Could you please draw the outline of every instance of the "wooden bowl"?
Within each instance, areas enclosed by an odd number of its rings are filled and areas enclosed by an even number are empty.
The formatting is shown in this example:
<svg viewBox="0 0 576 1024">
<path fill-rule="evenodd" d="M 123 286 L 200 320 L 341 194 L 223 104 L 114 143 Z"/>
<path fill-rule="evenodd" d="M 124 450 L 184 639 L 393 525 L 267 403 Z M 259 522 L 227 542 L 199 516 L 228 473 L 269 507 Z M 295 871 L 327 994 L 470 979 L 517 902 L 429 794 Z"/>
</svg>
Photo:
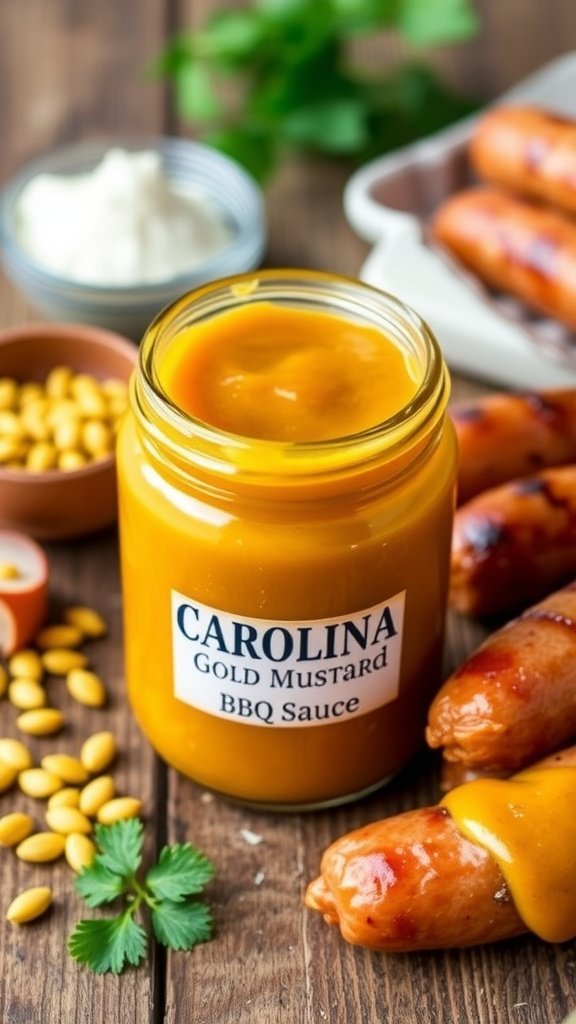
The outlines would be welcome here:
<svg viewBox="0 0 576 1024">
<path fill-rule="evenodd" d="M 0 467 L 0 527 L 22 531 L 39 540 L 59 540 L 78 537 L 94 532 L 113 523 L 117 514 L 116 466 L 114 453 L 73 471 L 51 470 L 39 473 Z M 75 372 L 87 373 L 100 379 L 118 378 L 128 382 L 137 359 L 137 347 L 125 337 L 98 327 L 76 324 L 51 322 L 24 324 L 0 330 L 0 378 L 11 377 L 21 382 L 35 380 L 44 381 L 51 368 L 63 365 L 71 367 Z"/>
</svg>

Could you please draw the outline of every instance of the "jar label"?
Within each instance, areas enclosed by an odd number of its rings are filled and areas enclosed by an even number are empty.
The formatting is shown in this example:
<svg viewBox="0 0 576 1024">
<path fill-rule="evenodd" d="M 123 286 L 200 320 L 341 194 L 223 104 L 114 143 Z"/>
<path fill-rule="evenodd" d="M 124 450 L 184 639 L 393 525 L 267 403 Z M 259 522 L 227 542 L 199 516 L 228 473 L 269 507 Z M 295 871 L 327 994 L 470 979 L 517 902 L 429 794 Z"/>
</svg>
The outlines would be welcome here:
<svg viewBox="0 0 576 1024">
<path fill-rule="evenodd" d="M 258 726 L 299 727 L 332 724 L 365 714 L 393 701 L 398 696 L 405 601 L 405 590 L 380 604 L 347 616 L 301 622 L 255 619 L 215 610 L 172 590 L 172 630 L 174 693 L 176 698 L 206 713 L 234 721 Z"/>
</svg>

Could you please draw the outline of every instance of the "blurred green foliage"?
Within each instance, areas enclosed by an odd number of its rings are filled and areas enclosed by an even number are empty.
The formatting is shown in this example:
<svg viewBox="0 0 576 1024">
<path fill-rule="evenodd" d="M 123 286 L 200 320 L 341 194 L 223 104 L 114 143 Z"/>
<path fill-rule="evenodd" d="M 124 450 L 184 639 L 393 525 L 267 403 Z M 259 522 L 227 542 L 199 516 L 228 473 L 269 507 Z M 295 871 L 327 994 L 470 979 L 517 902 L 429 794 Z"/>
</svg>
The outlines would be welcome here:
<svg viewBox="0 0 576 1024">
<path fill-rule="evenodd" d="M 269 176 L 285 152 L 305 150 L 350 157 L 362 161 L 429 134 L 473 110 L 476 104 L 449 91 L 426 63 L 409 61 L 375 76 L 353 65 L 348 44 L 356 37 L 384 29 L 397 31 L 413 47 L 453 44 L 472 38 L 480 26 L 471 0 L 252 0 L 250 7 L 216 10 L 200 30 L 178 34 L 151 68 L 154 74 L 171 79 L 178 114 L 197 125 L 204 139 L 242 162 L 261 181 Z M 223 90 L 220 83 L 227 78 L 233 85 Z"/>
</svg>

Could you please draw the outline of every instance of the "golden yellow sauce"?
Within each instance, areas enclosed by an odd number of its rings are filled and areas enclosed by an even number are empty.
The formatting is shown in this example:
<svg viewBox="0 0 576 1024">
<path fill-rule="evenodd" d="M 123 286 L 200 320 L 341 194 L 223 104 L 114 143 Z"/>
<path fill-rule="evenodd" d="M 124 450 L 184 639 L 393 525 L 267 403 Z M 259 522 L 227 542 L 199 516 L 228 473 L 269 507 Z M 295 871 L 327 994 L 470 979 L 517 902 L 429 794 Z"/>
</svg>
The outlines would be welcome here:
<svg viewBox="0 0 576 1024">
<path fill-rule="evenodd" d="M 576 935 L 576 817 L 574 806 L 576 791 L 576 767 L 558 767 L 525 770 L 506 781 L 489 779 L 475 781 L 454 789 L 442 801 L 463 834 L 487 850 L 498 863 L 519 913 L 528 928 L 545 940 L 552 942 L 563 942 Z"/>
<path fill-rule="evenodd" d="M 417 389 L 416 369 L 392 341 L 383 345 L 382 332 L 336 315 L 261 302 L 228 311 L 184 329 L 164 357 L 158 369 L 159 382 L 177 407 L 210 425 L 240 435 L 267 440 L 312 441 L 341 437 L 367 430 L 396 413 L 412 399 Z"/>
<path fill-rule="evenodd" d="M 439 359 L 432 374 L 415 348 L 398 345 L 383 331 L 337 311 L 295 308 L 293 301 L 253 301 L 251 294 L 235 308 L 183 322 L 186 303 L 196 306 L 195 296 L 183 298 L 144 339 L 133 407 L 120 432 L 118 453 L 126 671 L 130 701 L 141 726 L 162 758 L 203 785 L 242 800 L 274 807 L 302 807 L 336 802 L 375 787 L 399 769 L 421 744 L 427 705 L 440 680 L 456 459 L 454 434 L 445 417 L 447 394 L 445 370 Z M 379 668 L 387 658 L 386 673 L 398 657 L 397 692 L 379 694 Z M 404 413 L 391 428 L 375 428 L 385 417 L 414 405 L 414 419 Z M 289 670 L 281 648 L 293 639 L 295 665 Z M 391 599 L 397 633 L 380 617 Z M 415 398 L 426 370 L 431 375 L 427 397 Z M 322 287 L 329 278 L 305 272 L 300 276 Z M 367 288 L 367 297 L 377 305 L 388 300 Z M 274 271 L 259 276 L 257 291 L 273 278 Z M 147 379 L 156 387 L 154 403 L 147 400 Z M 267 717 L 266 704 L 276 700 L 274 714 Z M 403 601 L 403 625 L 396 617 Z M 174 407 L 184 414 L 176 423 Z"/>
</svg>

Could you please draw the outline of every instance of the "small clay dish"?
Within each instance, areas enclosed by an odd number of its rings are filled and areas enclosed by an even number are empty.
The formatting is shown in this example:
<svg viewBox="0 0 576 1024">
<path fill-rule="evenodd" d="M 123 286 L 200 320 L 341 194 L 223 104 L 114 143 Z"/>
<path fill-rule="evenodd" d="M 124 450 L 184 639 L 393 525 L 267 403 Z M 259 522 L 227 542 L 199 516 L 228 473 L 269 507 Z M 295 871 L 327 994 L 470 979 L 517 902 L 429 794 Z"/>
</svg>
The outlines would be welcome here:
<svg viewBox="0 0 576 1024">
<path fill-rule="evenodd" d="M 114 453 L 73 470 L 53 469 L 41 472 L 0 467 L 0 527 L 22 531 L 39 540 L 63 540 L 87 535 L 112 524 L 117 516 L 116 464 Z M 15 378 L 18 382 L 33 381 L 44 382 L 50 370 L 57 366 L 68 366 L 75 372 L 89 374 L 99 379 L 116 378 L 128 382 L 137 359 L 137 347 L 125 337 L 98 327 L 66 323 L 29 323 L 0 330 L 0 378 Z"/>
</svg>

